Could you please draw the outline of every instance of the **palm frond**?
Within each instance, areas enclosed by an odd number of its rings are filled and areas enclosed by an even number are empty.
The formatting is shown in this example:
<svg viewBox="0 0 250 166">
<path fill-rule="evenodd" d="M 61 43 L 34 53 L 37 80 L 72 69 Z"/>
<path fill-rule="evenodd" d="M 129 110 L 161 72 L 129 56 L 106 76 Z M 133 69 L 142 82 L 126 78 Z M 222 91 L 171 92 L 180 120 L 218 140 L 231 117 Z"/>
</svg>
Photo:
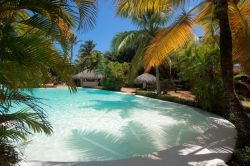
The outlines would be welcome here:
<svg viewBox="0 0 250 166">
<path fill-rule="evenodd" d="M 147 44 L 149 43 L 148 41 L 146 45 L 145 43 L 141 43 L 137 49 L 135 54 L 131 62 L 131 64 L 129 70 L 129 76 L 128 74 L 129 80 L 130 82 L 134 82 L 134 80 L 137 75 L 138 71 L 142 68 L 143 68 L 144 64 L 144 54 L 146 50 Z"/>
<path fill-rule="evenodd" d="M 41 116 L 45 116 L 37 113 L 34 113 L 30 112 L 27 110 L 22 110 L 11 114 L 4 114 L 0 115 L 0 124 L 4 124 L 4 123 L 8 122 L 12 125 L 19 130 L 29 133 L 30 130 L 34 132 L 35 133 L 44 133 L 48 135 L 52 134 L 52 127 L 50 123 L 45 119 L 47 117 L 42 117 L 41 119 Z"/>
<path fill-rule="evenodd" d="M 72 0 L 68 1 L 64 0 L 57 0 L 49 1 L 51 0 L 31 1 L 22 1 L 16 0 L 12 1 L 5 0 L 1 1 L 0 14 L 0 20 L 7 20 L 14 19 L 16 26 L 20 27 L 21 26 L 31 27 L 25 31 L 30 34 L 30 30 L 35 28 L 38 31 L 43 31 L 54 40 L 58 41 L 61 45 L 64 51 L 66 60 L 68 36 L 70 36 L 72 28 L 78 26 L 78 28 L 86 30 L 94 26 L 95 21 L 96 11 L 96 0 Z M 19 12 L 26 13 L 30 17 L 17 17 Z M 77 8 L 78 12 L 74 9 L 74 3 Z"/>
<path fill-rule="evenodd" d="M 96 0 L 72 0 L 78 7 L 79 14 L 80 16 L 80 20 L 78 28 L 84 28 L 82 29 L 87 30 L 91 28 L 95 25 L 95 20 L 97 12 L 97 4 Z"/>
<path fill-rule="evenodd" d="M 4 34 L 0 39 L 1 46 L 0 47 L 1 52 L 0 65 L 1 63 L 0 75 L 1 81 L 10 87 L 16 88 L 19 87 L 34 87 L 39 86 L 40 83 L 46 82 L 47 75 L 51 69 L 56 72 L 63 81 L 74 87 L 72 78 L 71 77 L 71 68 L 70 64 L 64 61 L 59 53 L 55 49 L 49 39 L 41 33 L 37 32 L 36 34 L 33 33 L 20 36 L 13 31 L 10 26 L 6 25 L 0 29 Z M 15 68 L 15 70 L 8 70 L 11 68 Z"/>
<path fill-rule="evenodd" d="M 153 11 L 157 13 L 159 13 L 161 12 L 169 9 L 169 2 L 164 0 L 115 0 L 115 3 L 117 3 L 117 9 L 116 14 L 121 14 L 122 16 L 125 12 L 126 13 L 134 15 L 142 15 L 146 12 L 149 11 Z"/>
<path fill-rule="evenodd" d="M 18 153 L 15 148 L 15 147 L 12 143 L 12 142 L 4 140 L 1 140 L 0 138 L 0 164 L 3 165 L 11 165 L 11 164 L 19 162 L 21 159 Z"/>
<path fill-rule="evenodd" d="M 145 71 L 149 71 L 151 67 L 155 66 L 159 66 L 165 57 L 170 53 L 176 50 L 185 45 L 188 40 L 192 37 L 192 22 L 189 14 L 185 13 L 183 13 L 177 20 L 175 23 L 168 28 L 160 30 L 147 49 L 144 60 L 145 60 Z"/>
<path fill-rule="evenodd" d="M 218 26 L 217 21 L 215 18 L 215 5 L 212 3 L 206 3 L 206 4 L 203 8 L 196 16 L 193 20 L 194 24 L 196 24 L 203 29 L 204 33 L 204 39 L 206 40 L 210 38 L 215 35 L 216 31 L 218 30 Z"/>
<path fill-rule="evenodd" d="M 1 139 L 9 139 L 13 141 L 15 141 L 26 140 L 27 138 L 28 133 L 19 130 L 14 128 L 9 128 L 11 127 L 7 126 L 11 124 L 7 122 L 8 123 L 2 124 L 1 123 L 0 130 L 0 135 Z"/>
<path fill-rule="evenodd" d="M 230 23 L 233 39 L 233 53 L 235 61 L 239 62 L 242 66 L 243 68 L 246 72 L 250 71 L 250 64 L 249 66 L 250 58 L 250 53 L 249 55 L 250 49 L 250 44 L 249 46 L 250 38 L 249 26 L 250 22 L 250 3 L 248 2 L 244 2 L 246 3 L 241 3 L 237 6 L 231 3 L 230 4 L 229 9 L 229 13 Z"/>
<path fill-rule="evenodd" d="M 140 39 L 143 37 L 142 34 L 144 32 L 140 31 L 129 31 L 127 32 L 122 32 L 115 35 L 115 37 L 113 37 L 112 42 L 112 47 L 113 51 L 118 52 L 120 52 L 127 49 L 138 45 L 138 42 L 140 42 Z"/>
</svg>

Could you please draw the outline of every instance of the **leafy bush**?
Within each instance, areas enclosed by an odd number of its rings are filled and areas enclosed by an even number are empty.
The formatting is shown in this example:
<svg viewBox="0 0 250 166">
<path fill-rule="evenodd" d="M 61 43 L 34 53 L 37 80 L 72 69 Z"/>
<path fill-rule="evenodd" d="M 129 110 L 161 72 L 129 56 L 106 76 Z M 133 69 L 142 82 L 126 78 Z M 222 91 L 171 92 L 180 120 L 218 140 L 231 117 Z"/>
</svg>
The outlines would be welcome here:
<svg viewBox="0 0 250 166">
<path fill-rule="evenodd" d="M 247 147 L 244 147 L 240 149 L 235 150 L 232 162 L 230 164 L 234 166 L 246 166 L 250 165 L 250 148 L 249 146 L 245 146 Z"/>
<path fill-rule="evenodd" d="M 103 61 L 103 57 L 101 52 L 97 50 L 94 50 L 94 49 L 96 45 L 92 40 L 88 40 L 81 44 L 80 49 L 78 52 L 78 60 L 76 60 L 75 67 L 76 72 L 80 72 L 86 69 L 92 70 L 96 70 L 102 62 Z"/>
<path fill-rule="evenodd" d="M 169 94 L 161 95 L 157 95 L 155 92 L 151 91 L 147 91 L 137 90 L 136 92 L 136 96 L 137 95 L 153 98 L 162 100 L 167 101 L 174 102 L 190 106 L 199 107 L 197 103 L 197 102 L 189 100 L 183 99 L 178 97 L 167 95 Z"/>
<path fill-rule="evenodd" d="M 176 86 L 174 80 L 170 79 L 164 79 L 166 80 L 162 80 L 160 83 L 161 90 L 164 91 L 175 90 L 176 88 L 175 89 Z"/>
<path fill-rule="evenodd" d="M 104 77 L 101 82 L 101 84 L 103 87 L 103 89 L 110 90 L 112 90 L 119 91 L 125 83 L 127 79 L 126 79 L 125 75 L 128 67 L 128 64 L 126 63 L 121 63 L 123 64 L 116 62 L 109 62 L 106 66 L 104 70 Z"/>
<path fill-rule="evenodd" d="M 211 111 L 215 111 L 219 110 L 224 109 L 224 103 L 223 84 L 220 72 L 220 64 L 219 49 L 216 44 L 212 42 L 213 43 L 202 43 L 197 45 L 193 45 L 189 48 L 187 48 L 191 50 L 184 52 L 189 54 L 184 55 L 185 61 L 181 62 L 182 69 L 179 75 L 182 80 L 191 82 L 191 90 L 196 97 L 197 101 L 202 108 Z M 216 112 L 219 113 L 221 112 Z"/>
</svg>

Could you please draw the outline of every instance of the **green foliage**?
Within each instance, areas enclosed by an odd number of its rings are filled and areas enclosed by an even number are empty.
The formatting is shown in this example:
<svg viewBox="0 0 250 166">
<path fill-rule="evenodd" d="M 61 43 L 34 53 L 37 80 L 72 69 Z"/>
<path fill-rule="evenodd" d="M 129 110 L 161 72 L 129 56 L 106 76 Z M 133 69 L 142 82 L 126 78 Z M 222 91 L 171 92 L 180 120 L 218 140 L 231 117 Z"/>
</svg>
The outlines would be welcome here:
<svg viewBox="0 0 250 166">
<path fill-rule="evenodd" d="M 22 92 L 20 88 L 30 88 L 37 87 L 42 83 L 47 82 L 49 76 L 53 74 L 57 76 L 57 79 L 68 84 L 71 90 L 76 90 L 72 80 L 72 67 L 67 58 L 68 49 L 70 41 L 69 37 L 72 33 L 71 31 L 73 27 L 82 27 L 86 28 L 93 25 L 95 13 L 95 5 L 94 1 L 88 0 L 76 0 L 72 1 L 56 0 L 43 0 L 39 1 L 35 0 L 26 1 L 14 0 L 0 0 L 0 83 L 0 165 L 11 165 L 16 163 L 21 159 L 21 155 L 17 148 L 17 144 L 27 140 L 28 136 L 34 133 L 44 133 L 48 135 L 52 134 L 52 127 L 47 120 L 47 116 L 42 108 L 38 99 L 27 93 Z M 63 50 L 63 55 L 58 51 L 55 46 L 55 41 Z M 72 5 L 78 7 L 73 10 Z M 21 107 L 25 108 L 18 110 L 16 109 Z"/>
<path fill-rule="evenodd" d="M 69 86 L 74 87 L 74 85 L 71 79 L 71 71 L 72 73 L 71 65 L 66 61 L 64 61 L 60 54 L 56 50 L 49 39 L 46 39 L 44 34 L 40 33 L 31 33 L 24 35 L 18 35 L 13 27 L 9 24 L 0 23 L 0 50 L 1 54 L 0 61 L 0 79 L 2 84 L 9 88 L 14 88 L 23 87 L 30 88 L 39 86 L 40 83 L 46 82 L 47 77 L 49 73 L 53 70 L 60 80 L 66 82 Z"/>
<path fill-rule="evenodd" d="M 7 163 L 16 163 L 21 160 L 19 157 L 19 155 L 15 148 L 15 145 L 14 147 L 13 143 L 6 139 L 4 140 L 5 139 L 0 139 L 0 165 L 2 166 L 2 165 L 4 166 L 9 164 Z"/>
<path fill-rule="evenodd" d="M 199 107 L 198 103 L 194 101 L 190 100 L 183 99 L 178 97 L 168 95 L 168 94 L 161 95 L 157 95 L 155 92 L 151 91 L 149 91 L 137 90 L 136 93 L 138 95 L 144 96 L 152 98 L 159 99 L 161 100 L 174 102 L 186 105 L 197 107 Z"/>
<path fill-rule="evenodd" d="M 69 37 L 72 33 L 71 30 L 73 27 L 84 28 L 84 30 L 91 28 L 94 24 L 96 12 L 96 3 L 91 0 L 76 0 L 72 1 L 60 0 L 45 0 L 39 1 L 33 0 L 29 1 L 9 0 L 1 0 L 0 11 L 0 22 L 5 21 L 10 22 L 15 22 L 14 26 L 19 29 L 19 33 L 26 34 L 39 32 L 47 35 L 47 39 L 48 38 L 59 43 L 63 50 L 65 59 L 67 58 L 67 51 L 69 42 Z M 77 7 L 77 8 L 72 9 L 73 5 Z"/>
<path fill-rule="evenodd" d="M 72 34 L 69 38 L 69 51 L 70 55 L 69 58 L 70 63 L 72 63 L 74 55 L 74 46 L 80 42 L 82 41 L 80 40 L 78 40 L 76 35 Z"/>
<path fill-rule="evenodd" d="M 160 83 L 162 84 L 160 86 L 162 90 L 166 91 L 171 90 L 175 90 L 176 88 L 175 89 L 176 85 L 174 81 L 175 80 L 169 79 L 165 79 L 167 80 L 162 80 Z"/>
<path fill-rule="evenodd" d="M 233 161 L 231 163 L 232 166 L 246 166 L 250 165 L 250 147 L 248 146 L 245 147 L 240 149 L 238 149 L 234 152 Z"/>
<path fill-rule="evenodd" d="M 23 141 L 26 141 L 29 135 L 35 133 L 44 133 L 48 135 L 52 134 L 52 127 L 47 120 L 47 116 L 43 110 L 39 101 L 39 99 L 32 96 L 20 90 L 15 90 L 6 88 L 2 88 L 0 91 L 0 150 L 0 165 L 7 165 L 10 163 L 14 163 L 18 162 L 21 158 L 16 145 Z M 17 106 L 24 106 L 27 107 L 19 111 L 14 108 Z"/>
<path fill-rule="evenodd" d="M 83 58 L 88 57 L 92 55 L 92 51 L 93 51 L 96 45 L 97 44 L 94 44 L 93 40 L 88 40 L 83 43 L 85 44 L 81 44 L 79 52 L 79 55 L 77 55 L 81 58 Z"/>
<path fill-rule="evenodd" d="M 143 69 L 144 63 L 144 54 L 148 46 L 154 37 L 158 32 L 160 28 L 164 26 L 168 20 L 171 13 L 170 11 L 166 10 L 167 11 L 160 13 L 162 14 L 157 14 L 149 11 L 142 15 L 141 16 L 131 15 L 128 13 L 124 13 L 126 12 L 121 13 L 122 16 L 130 18 L 134 24 L 140 28 L 139 30 L 133 31 L 127 31 L 118 33 L 113 39 L 112 42 L 112 49 L 116 54 L 118 59 L 120 55 L 122 55 L 128 57 L 130 63 L 131 63 L 129 71 L 129 79 L 130 83 L 133 82 L 137 74 L 140 69 Z"/>
<path fill-rule="evenodd" d="M 223 91 L 223 86 L 220 72 L 220 68 L 219 49 L 216 43 L 212 42 L 202 42 L 198 44 L 191 44 L 184 50 L 178 54 L 183 58 L 180 65 L 181 66 L 179 75 L 182 80 L 190 82 L 192 91 L 196 97 L 196 99 L 203 109 L 212 111 L 216 111 L 225 106 L 223 102 L 224 98 Z"/>
<path fill-rule="evenodd" d="M 101 83 L 101 84 L 103 87 L 103 89 L 119 91 L 126 82 L 126 78 L 125 75 L 127 71 L 128 67 L 128 65 L 127 63 L 123 63 L 121 64 L 118 62 L 110 62 L 105 66 L 104 73 L 104 77 Z"/>
<path fill-rule="evenodd" d="M 100 51 L 94 50 L 94 49 L 96 45 L 92 40 L 87 40 L 89 41 L 85 41 L 85 43 L 81 45 L 80 49 L 78 53 L 78 60 L 77 60 L 75 65 L 77 72 L 80 72 L 86 69 L 92 70 L 96 70 L 102 62 L 104 58 L 103 57 L 102 53 Z"/>
</svg>

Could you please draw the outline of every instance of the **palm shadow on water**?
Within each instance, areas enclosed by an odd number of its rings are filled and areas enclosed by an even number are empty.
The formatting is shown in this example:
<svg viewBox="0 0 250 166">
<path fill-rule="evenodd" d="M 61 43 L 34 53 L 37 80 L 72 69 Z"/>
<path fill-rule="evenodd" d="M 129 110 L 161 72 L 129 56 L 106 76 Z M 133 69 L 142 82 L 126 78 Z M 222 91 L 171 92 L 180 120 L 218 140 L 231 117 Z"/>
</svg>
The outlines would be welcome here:
<svg viewBox="0 0 250 166">
<path fill-rule="evenodd" d="M 146 154 L 157 150 L 157 146 L 155 145 L 153 140 L 150 134 L 143 126 L 138 123 L 130 122 L 127 126 L 122 129 L 123 134 L 121 138 L 114 137 L 108 133 L 102 132 L 90 132 L 77 130 L 73 130 L 70 136 L 66 142 L 68 149 L 73 150 L 79 153 L 79 159 L 84 161 L 89 160 L 107 160 L 122 159 L 140 155 Z"/>
<path fill-rule="evenodd" d="M 128 118 L 131 112 L 132 113 L 135 109 L 140 110 L 138 109 L 145 110 L 149 108 L 144 106 L 140 104 L 137 99 L 133 96 L 128 95 L 124 95 L 118 100 L 105 100 L 107 99 L 99 100 L 88 100 L 90 103 L 94 103 L 92 105 L 82 106 L 79 107 L 82 109 L 90 108 L 99 111 L 104 111 L 108 112 L 121 110 L 120 115 L 122 118 Z"/>
<path fill-rule="evenodd" d="M 130 118 L 134 110 L 141 111 L 156 111 L 158 116 L 178 117 L 176 118 L 184 122 L 168 126 L 159 126 L 159 133 L 156 133 L 153 128 L 144 127 L 140 122 L 131 121 L 122 131 L 123 135 L 120 139 L 108 133 L 102 132 L 92 132 L 76 130 L 73 130 L 71 135 L 67 141 L 67 145 L 69 149 L 79 152 L 79 160 L 101 160 L 121 159 L 138 155 L 147 154 L 159 150 L 159 146 L 152 135 L 152 134 L 161 135 L 160 138 L 169 138 L 161 140 L 160 150 L 166 149 L 173 146 L 181 144 L 194 138 L 201 131 L 206 131 L 203 129 L 207 128 L 207 123 L 203 116 L 198 113 L 191 113 L 192 109 L 191 107 L 170 103 L 152 102 L 149 100 L 146 102 L 133 96 L 128 95 L 120 96 L 120 94 L 118 99 L 109 101 L 109 99 L 87 100 L 94 103 L 92 105 L 82 106 L 79 108 L 90 108 L 94 110 L 107 112 L 118 111 L 123 119 Z M 195 114 L 196 119 L 193 118 Z"/>
<path fill-rule="evenodd" d="M 186 124 L 193 127 L 194 128 L 199 128 L 204 131 L 211 127 L 210 123 L 208 118 L 203 115 L 199 112 L 194 110 L 194 108 L 187 106 L 186 106 L 181 109 L 182 110 L 173 111 L 168 113 L 168 116 L 174 117 L 178 117 L 184 121 L 185 123 Z M 164 115 L 164 111 L 162 114 Z"/>
<path fill-rule="evenodd" d="M 143 99 L 136 97 L 132 95 L 119 95 L 119 98 L 116 100 L 110 100 L 103 98 L 104 99 L 93 100 L 89 100 L 87 101 L 93 104 L 89 105 L 86 105 L 78 107 L 82 109 L 90 108 L 99 111 L 104 111 L 109 112 L 121 110 L 120 115 L 123 118 L 129 118 L 130 114 L 134 111 L 142 111 L 140 110 L 146 111 L 144 110 L 151 111 L 161 111 L 165 113 L 161 115 L 166 115 L 166 113 L 174 111 L 179 108 L 174 106 L 170 104 L 163 104 L 160 102 L 156 102 L 151 100 Z"/>
</svg>

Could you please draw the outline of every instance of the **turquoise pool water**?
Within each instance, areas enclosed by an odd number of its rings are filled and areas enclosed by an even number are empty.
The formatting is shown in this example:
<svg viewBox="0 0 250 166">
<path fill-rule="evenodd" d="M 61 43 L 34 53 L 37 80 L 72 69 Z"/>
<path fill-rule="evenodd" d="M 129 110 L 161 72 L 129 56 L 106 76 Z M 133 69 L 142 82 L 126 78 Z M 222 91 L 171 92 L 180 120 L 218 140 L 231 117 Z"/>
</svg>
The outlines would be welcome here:
<svg viewBox="0 0 250 166">
<path fill-rule="evenodd" d="M 77 93 L 72 94 L 66 89 L 33 89 L 33 94 L 38 97 L 43 98 L 42 102 L 46 104 L 45 109 L 54 128 L 54 134 L 51 136 L 46 136 L 41 134 L 37 134 L 31 137 L 31 143 L 27 145 L 24 151 L 25 160 L 38 161 L 56 161 L 60 162 L 73 161 L 86 161 L 109 160 L 123 159 L 145 154 L 170 148 L 188 141 L 202 133 L 209 128 L 209 122 L 206 117 L 197 112 L 193 111 L 193 108 L 181 105 L 140 97 L 107 91 L 79 88 Z"/>
</svg>

